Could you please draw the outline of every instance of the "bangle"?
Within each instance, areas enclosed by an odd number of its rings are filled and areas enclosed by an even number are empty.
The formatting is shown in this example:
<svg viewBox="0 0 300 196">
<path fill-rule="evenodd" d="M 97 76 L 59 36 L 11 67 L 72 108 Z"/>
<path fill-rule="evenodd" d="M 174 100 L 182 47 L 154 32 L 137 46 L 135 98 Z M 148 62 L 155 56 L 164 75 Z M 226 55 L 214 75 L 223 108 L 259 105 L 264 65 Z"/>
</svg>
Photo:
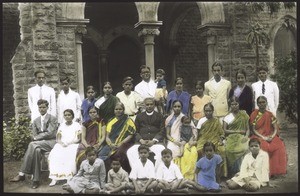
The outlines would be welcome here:
<svg viewBox="0 0 300 196">
<path fill-rule="evenodd" d="M 173 142 L 175 141 L 174 138 L 171 138 L 170 141 Z"/>
</svg>

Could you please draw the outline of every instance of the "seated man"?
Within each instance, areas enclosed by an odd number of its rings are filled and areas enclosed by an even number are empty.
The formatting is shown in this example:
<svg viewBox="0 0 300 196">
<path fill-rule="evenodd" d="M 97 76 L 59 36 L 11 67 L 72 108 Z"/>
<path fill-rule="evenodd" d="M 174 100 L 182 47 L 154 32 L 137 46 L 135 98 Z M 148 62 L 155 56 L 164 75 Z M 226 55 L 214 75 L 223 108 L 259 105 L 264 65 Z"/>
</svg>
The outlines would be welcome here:
<svg viewBox="0 0 300 196">
<path fill-rule="evenodd" d="M 49 104 L 47 100 L 40 99 L 37 103 L 39 108 L 40 116 L 33 121 L 32 130 L 33 137 L 33 141 L 29 143 L 28 147 L 23 160 L 19 174 L 9 181 L 16 182 L 25 180 L 25 174 L 33 174 L 33 179 L 32 188 L 34 189 L 38 188 L 40 179 L 41 167 L 41 152 L 50 152 L 56 142 L 57 120 L 57 118 L 47 113 L 48 107 Z"/>
<path fill-rule="evenodd" d="M 135 142 L 136 144 L 127 150 L 127 155 L 131 168 L 135 167 L 135 163 L 139 160 L 138 147 L 143 144 L 149 147 L 150 151 L 152 151 L 155 155 L 154 160 L 155 158 L 155 169 L 157 169 L 161 160 L 161 151 L 166 148 L 162 144 L 165 136 L 164 127 L 164 119 L 162 115 L 154 110 L 155 106 L 155 102 L 154 98 L 150 97 L 144 100 L 145 108 L 146 106 L 146 111 L 138 114 L 135 120 L 136 129 Z"/>
</svg>

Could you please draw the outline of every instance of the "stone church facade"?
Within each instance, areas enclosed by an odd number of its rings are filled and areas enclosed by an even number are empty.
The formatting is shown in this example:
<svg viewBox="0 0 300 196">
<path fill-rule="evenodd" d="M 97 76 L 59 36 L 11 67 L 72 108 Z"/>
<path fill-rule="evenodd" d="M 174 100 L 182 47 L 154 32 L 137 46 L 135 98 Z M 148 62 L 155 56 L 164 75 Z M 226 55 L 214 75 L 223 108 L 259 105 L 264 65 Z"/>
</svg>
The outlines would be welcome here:
<svg viewBox="0 0 300 196">
<path fill-rule="evenodd" d="M 193 94 L 194 85 L 197 80 L 207 81 L 211 76 L 210 66 L 217 60 L 224 64 L 224 77 L 235 83 L 235 71 L 240 68 L 244 68 L 247 73 L 247 80 L 250 84 L 256 80 L 255 65 L 255 52 L 247 42 L 245 38 L 252 24 L 259 21 L 265 28 L 270 38 L 269 44 L 260 48 L 260 63 L 269 66 L 272 74 L 274 70 L 273 66 L 275 57 L 296 47 L 296 33 L 281 29 L 283 22 L 288 19 L 295 24 L 297 19 L 296 8 L 289 10 L 282 8 L 279 12 L 272 15 L 267 10 L 255 14 L 250 12 L 245 3 L 233 2 L 192 2 L 188 3 L 180 2 L 149 2 L 85 3 L 81 2 L 73 3 L 51 3 L 3 3 L 3 83 L 3 112 L 4 118 L 23 115 L 29 116 L 29 110 L 27 102 L 27 89 L 35 85 L 33 72 L 42 67 L 46 72 L 46 83 L 55 89 L 57 96 L 60 89 L 59 77 L 68 75 L 72 81 L 71 88 L 79 92 L 83 100 L 86 85 L 95 85 L 98 96 L 101 92 L 102 84 L 106 81 L 111 81 L 115 92 L 122 90 L 121 83 L 123 76 L 133 76 L 135 85 L 140 81 L 139 66 L 145 64 L 151 67 L 152 78 L 156 69 L 162 68 L 166 71 L 167 89 L 172 90 L 174 79 L 178 76 L 184 77 L 185 89 Z"/>
</svg>

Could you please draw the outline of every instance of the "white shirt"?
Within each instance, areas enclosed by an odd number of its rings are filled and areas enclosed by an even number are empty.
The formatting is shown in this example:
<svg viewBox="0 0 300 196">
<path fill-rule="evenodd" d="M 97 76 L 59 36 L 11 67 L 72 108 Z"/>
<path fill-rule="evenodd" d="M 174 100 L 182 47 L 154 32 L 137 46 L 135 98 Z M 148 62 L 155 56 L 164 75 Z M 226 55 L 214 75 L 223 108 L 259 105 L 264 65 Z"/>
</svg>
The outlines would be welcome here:
<svg viewBox="0 0 300 196">
<path fill-rule="evenodd" d="M 41 115 L 41 130 L 43 133 L 44 129 L 44 121 L 47 114 L 46 112 L 44 115 Z"/>
<path fill-rule="evenodd" d="M 138 108 L 142 106 L 141 105 L 143 101 L 142 97 L 136 92 L 134 91 L 130 91 L 132 92 L 128 95 L 126 95 L 124 91 L 123 91 L 116 94 L 116 97 L 118 97 L 120 101 L 124 104 L 125 110 L 125 112 L 124 113 L 128 115 L 134 115 L 138 112 Z"/>
<path fill-rule="evenodd" d="M 197 129 L 201 129 L 202 126 L 204 122 L 206 122 L 208 119 L 206 117 L 202 117 L 198 122 L 196 127 Z"/>
<path fill-rule="evenodd" d="M 166 180 L 168 182 L 172 182 L 174 180 L 179 179 L 183 179 L 183 176 L 180 170 L 177 165 L 176 165 L 171 161 L 169 168 L 166 167 L 164 163 L 160 164 L 157 170 L 156 177 L 159 180 Z"/>
<path fill-rule="evenodd" d="M 279 89 L 276 83 L 267 79 L 264 83 L 265 85 L 265 93 L 263 94 L 262 91 L 262 87 L 263 83 L 262 81 L 258 81 L 252 84 L 252 86 L 255 102 L 255 108 L 259 109 L 258 108 L 257 103 L 257 98 L 262 95 L 266 97 L 267 98 L 268 106 L 267 110 L 268 110 L 273 113 L 274 116 L 276 116 L 276 112 L 279 104 Z"/>
<path fill-rule="evenodd" d="M 144 80 L 140 82 L 140 83 L 136 85 L 134 91 L 135 91 L 140 94 L 143 99 L 147 98 L 148 97 L 153 97 L 155 96 L 155 92 L 157 87 L 157 83 L 156 83 L 152 80 L 150 78 L 150 81 L 148 83 L 144 81 Z"/>
<path fill-rule="evenodd" d="M 65 122 L 63 112 L 67 109 L 72 109 L 74 113 L 74 120 L 79 119 L 80 119 L 81 115 L 81 106 L 82 102 L 78 93 L 70 89 L 69 90 L 68 94 L 65 94 L 63 90 L 61 90 L 60 95 L 59 93 L 57 104 L 58 118 L 58 122 L 60 123 Z"/>
<path fill-rule="evenodd" d="M 56 117 L 56 98 L 54 89 L 51 87 L 44 85 L 41 87 L 39 85 L 35 85 L 35 86 L 28 89 L 28 103 L 31 113 L 31 122 L 40 116 L 37 103 L 40 98 L 40 89 L 41 89 L 42 95 L 42 99 L 47 100 L 49 103 L 48 110 L 47 112 L 52 115 Z"/>
<path fill-rule="evenodd" d="M 130 179 L 134 179 L 149 178 L 155 178 L 155 168 L 153 163 L 148 158 L 145 164 L 144 166 L 139 158 L 134 164 L 134 166 L 131 171 L 129 177 Z"/>
<path fill-rule="evenodd" d="M 241 187 L 245 184 L 243 180 L 242 179 L 247 177 L 251 177 L 255 175 L 258 180 L 262 186 L 266 186 L 269 181 L 269 158 L 268 153 L 260 149 L 258 154 L 256 158 L 253 157 L 251 152 L 245 155 L 241 165 L 240 172 L 238 176 L 232 178 L 232 180 L 239 184 Z"/>
</svg>

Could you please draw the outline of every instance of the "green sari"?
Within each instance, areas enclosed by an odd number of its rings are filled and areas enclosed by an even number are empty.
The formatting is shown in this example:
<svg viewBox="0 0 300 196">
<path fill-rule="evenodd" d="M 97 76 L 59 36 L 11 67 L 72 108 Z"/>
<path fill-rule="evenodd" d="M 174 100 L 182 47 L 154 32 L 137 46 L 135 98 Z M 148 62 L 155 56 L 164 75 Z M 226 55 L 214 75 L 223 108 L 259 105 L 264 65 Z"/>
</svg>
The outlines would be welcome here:
<svg viewBox="0 0 300 196">
<path fill-rule="evenodd" d="M 235 134 L 231 134 L 226 137 L 226 143 L 225 147 L 229 170 L 230 170 L 232 174 L 239 172 L 240 165 L 245 153 L 247 152 L 248 148 L 248 143 L 249 139 L 245 134 L 237 133 L 233 133 Z M 240 110 L 232 122 L 228 124 L 227 129 L 230 130 L 234 130 L 239 131 L 243 130 L 245 131 L 248 129 L 249 117 L 245 110 Z"/>
<path fill-rule="evenodd" d="M 225 135 L 221 124 L 217 118 L 213 117 L 212 118 L 205 121 L 202 125 L 198 133 L 197 146 L 198 156 L 199 154 L 198 159 L 204 154 L 203 151 L 203 145 L 208 141 L 212 142 L 215 146 L 216 151 L 215 152 L 221 156 L 223 161 L 221 165 L 222 171 L 221 177 L 222 176 L 227 177 L 227 163 L 226 158 L 225 149 L 224 145 L 220 143 L 221 139 L 221 137 Z"/>
<path fill-rule="evenodd" d="M 98 111 L 99 111 L 99 115 L 104 121 L 106 123 L 112 118 L 114 117 L 114 109 L 117 102 L 119 101 L 118 98 L 112 95 L 109 95 L 107 99 L 101 104 Z"/>
</svg>

